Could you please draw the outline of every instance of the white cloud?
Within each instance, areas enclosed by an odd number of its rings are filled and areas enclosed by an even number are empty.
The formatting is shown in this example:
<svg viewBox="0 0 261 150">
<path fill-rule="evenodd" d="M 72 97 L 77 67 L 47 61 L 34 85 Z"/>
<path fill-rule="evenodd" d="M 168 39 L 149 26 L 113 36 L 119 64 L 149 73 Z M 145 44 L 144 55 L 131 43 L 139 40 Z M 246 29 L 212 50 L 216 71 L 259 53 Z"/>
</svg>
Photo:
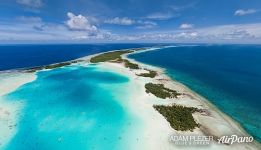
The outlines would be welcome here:
<svg viewBox="0 0 261 150">
<path fill-rule="evenodd" d="M 42 0 L 16 0 L 17 3 L 20 4 L 30 7 L 32 7 L 37 8 L 42 6 L 43 4 Z"/>
<path fill-rule="evenodd" d="M 36 26 L 33 24 L 27 24 L 19 22 L 18 22 L 11 24 L 4 24 L 0 22 L 0 43 L 15 42 L 15 43 L 20 41 L 41 42 L 45 42 L 70 41 L 68 42 L 79 41 L 83 41 L 83 40 L 87 41 L 108 40 L 110 39 L 110 33 L 106 31 L 101 31 L 91 32 L 80 30 L 69 30 L 64 24 L 60 24 L 42 23 L 42 25 Z"/>
<path fill-rule="evenodd" d="M 19 23 L 25 25 L 30 26 L 36 30 L 41 31 L 45 30 L 43 29 L 45 25 L 42 20 L 42 18 L 33 16 L 20 16 L 16 18 L 16 21 L 19 25 Z"/>
<path fill-rule="evenodd" d="M 210 27 L 206 28 L 198 29 L 197 31 L 201 37 L 201 39 L 210 40 L 214 40 L 236 42 L 255 42 L 260 41 L 257 43 L 261 43 L 261 23 L 258 23 L 254 24 L 243 24 L 227 25 L 223 25 Z"/>
<path fill-rule="evenodd" d="M 201 42 L 218 43 L 261 43 L 261 23 L 258 23 L 254 24 L 241 24 L 223 25 L 203 28 L 188 30 L 175 30 L 167 32 L 154 32 L 137 34 L 127 35 L 123 35 L 119 36 L 116 40 L 129 41 L 127 40 L 133 41 L 137 41 L 160 42 L 198 42 L 203 43 Z"/>
<path fill-rule="evenodd" d="M 89 23 L 87 18 L 81 15 L 76 16 L 72 13 L 68 13 L 69 20 L 64 23 L 66 24 L 57 24 L 45 22 L 39 17 L 33 17 L 23 16 L 17 17 L 15 22 L 10 23 L 6 23 L 0 22 L 0 36 L 0 43 L 12 42 L 31 41 L 29 42 L 39 41 L 43 42 L 48 41 L 48 42 L 63 41 L 86 41 L 109 40 L 112 33 L 103 30 L 99 30 L 93 25 Z"/>
<path fill-rule="evenodd" d="M 112 19 L 108 19 L 103 22 L 109 24 L 125 25 L 136 25 L 136 28 L 139 29 L 146 29 L 153 28 L 158 25 L 157 24 L 157 23 L 153 21 L 143 20 L 134 20 L 127 17 L 119 18 L 120 17 L 116 17 Z"/>
<path fill-rule="evenodd" d="M 127 17 L 119 18 L 120 17 L 116 17 L 112 19 L 108 19 L 103 22 L 106 23 L 111 24 L 126 25 L 131 25 L 135 23 L 135 21 Z"/>
<path fill-rule="evenodd" d="M 141 25 L 137 26 L 137 29 L 149 29 L 153 28 L 157 26 L 157 23 L 152 21 L 142 21 L 140 20 L 136 22 Z"/>
<path fill-rule="evenodd" d="M 191 9 L 195 8 L 195 5 L 199 2 L 195 1 L 191 3 L 187 3 L 186 5 L 168 5 L 168 7 L 172 9 L 174 11 L 179 12 L 187 9 Z"/>
<path fill-rule="evenodd" d="M 194 27 L 194 25 L 193 24 L 189 24 L 185 23 L 180 25 L 180 29 L 190 29 Z"/>
<path fill-rule="evenodd" d="M 66 24 L 56 24 L 45 22 L 40 18 L 36 17 L 19 17 L 16 21 L 12 23 L 6 23 L 0 22 L 0 43 L 27 41 L 33 42 L 34 41 L 42 42 L 46 41 L 53 42 L 61 41 L 78 42 L 76 41 L 85 42 L 90 42 L 94 41 L 99 42 L 106 42 L 110 41 L 117 42 L 180 42 L 187 42 L 191 43 L 195 42 L 226 43 L 261 43 L 261 23 L 247 24 L 239 24 L 223 25 L 201 28 L 187 30 L 183 30 L 161 31 L 139 32 L 127 34 L 117 34 L 111 33 L 107 31 L 101 30 L 95 30 L 95 32 L 91 32 L 88 30 L 77 30 L 73 30 L 68 28 Z M 141 20 L 142 21 L 137 20 L 135 25 L 146 25 L 151 23 Z"/>
<path fill-rule="evenodd" d="M 70 30 L 79 30 L 92 31 L 96 31 L 97 29 L 97 27 L 96 26 L 91 24 L 91 23 L 88 19 L 87 17 L 80 15 L 77 16 L 70 12 L 68 12 L 67 15 L 69 18 L 66 22 L 66 24 Z"/>
<path fill-rule="evenodd" d="M 145 17 L 145 18 L 155 20 L 167 20 L 175 16 L 171 15 L 173 14 L 167 13 L 155 13 L 151 14 Z"/>
<path fill-rule="evenodd" d="M 258 11 L 254 9 L 246 9 L 248 10 L 238 9 L 240 10 L 236 10 L 234 14 L 234 15 L 238 16 L 242 16 L 255 13 Z"/>
</svg>

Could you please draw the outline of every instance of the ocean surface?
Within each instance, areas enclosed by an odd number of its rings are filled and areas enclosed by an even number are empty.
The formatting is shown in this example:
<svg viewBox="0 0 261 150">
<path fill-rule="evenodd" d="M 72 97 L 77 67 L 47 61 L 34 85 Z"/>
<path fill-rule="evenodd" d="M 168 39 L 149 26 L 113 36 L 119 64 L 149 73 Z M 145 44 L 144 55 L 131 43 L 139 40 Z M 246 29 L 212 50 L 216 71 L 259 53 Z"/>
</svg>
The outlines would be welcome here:
<svg viewBox="0 0 261 150">
<path fill-rule="evenodd" d="M 19 149 L 23 150 L 32 149 L 42 150 L 51 149 L 78 149 L 91 150 L 95 149 L 99 150 L 108 149 L 118 150 L 125 149 L 140 149 L 143 145 L 134 144 L 144 129 L 143 122 L 131 112 L 127 102 L 131 99 L 132 92 L 134 87 L 127 76 L 113 72 L 110 70 L 102 68 L 98 65 L 89 65 L 85 66 L 74 65 L 47 71 L 42 71 L 37 73 L 37 80 L 23 85 L 16 90 L 0 98 L 0 100 L 12 104 L 20 103 L 22 107 L 17 110 L 18 115 L 16 119 L 16 124 L 10 128 L 17 128 L 17 131 L 8 143 L 4 145 L 0 145 L 0 149 L 11 150 Z M 129 57 L 144 63 L 166 68 L 167 74 L 176 80 L 182 83 L 209 100 L 216 106 L 241 124 L 256 140 L 260 141 L 261 137 L 261 104 L 260 100 L 261 94 L 261 45 L 207 45 L 191 46 L 187 46 L 182 46 L 172 47 L 130 55 Z M 14 69 L 42 65 L 75 59 L 84 56 L 96 53 L 117 49 L 150 46 L 154 44 L 97 44 L 95 45 L 4 45 L 0 46 L 0 70 Z"/>
<path fill-rule="evenodd" d="M 0 99 L 10 103 L 18 102 L 24 105 L 18 112 L 18 116 L 16 126 L 17 132 L 9 143 L 5 144 L 3 149 L 8 150 L 54 150 L 61 149 L 94 150 L 102 150 L 109 149 L 113 150 L 132 149 L 136 149 L 137 144 L 131 142 L 137 142 L 137 133 L 142 133 L 143 127 L 142 122 L 134 115 L 128 109 L 127 101 L 129 101 L 132 94 L 129 83 L 129 78 L 125 76 L 100 67 L 97 65 L 91 65 L 83 66 L 76 65 L 47 71 L 37 72 L 37 79 L 20 87 L 15 91 L 6 95 Z"/>
<path fill-rule="evenodd" d="M 153 51 L 151 51 L 130 55 L 129 57 L 144 63 L 166 68 L 167 74 L 174 79 L 182 83 L 209 100 L 216 106 L 241 124 L 256 140 L 261 141 L 261 82 L 261 45 L 200 45 L 198 46 L 184 46 L 165 48 Z"/>
<path fill-rule="evenodd" d="M 61 44 L 39 45 L 21 44 L 16 45 L 0 45 L 0 71 L 5 70 L 22 68 L 45 65 L 60 62 L 67 61 L 96 53 L 127 48 L 133 48 L 151 46 L 156 44 Z"/>
</svg>

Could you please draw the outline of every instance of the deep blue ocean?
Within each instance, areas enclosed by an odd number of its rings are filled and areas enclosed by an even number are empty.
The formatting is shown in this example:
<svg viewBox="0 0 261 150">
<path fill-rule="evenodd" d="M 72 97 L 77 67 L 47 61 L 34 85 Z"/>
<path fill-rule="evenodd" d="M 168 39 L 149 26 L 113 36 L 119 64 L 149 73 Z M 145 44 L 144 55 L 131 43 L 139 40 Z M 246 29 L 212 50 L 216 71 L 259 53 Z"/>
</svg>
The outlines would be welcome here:
<svg viewBox="0 0 261 150">
<path fill-rule="evenodd" d="M 37 66 L 45 65 L 59 62 L 71 60 L 88 55 L 106 51 L 113 50 L 128 48 L 133 48 L 151 46 L 156 44 L 60 44 L 40 45 L 21 44 L 17 45 L 0 45 L 0 71 L 3 70 L 22 68 Z"/>
<path fill-rule="evenodd" d="M 209 100 L 216 106 L 241 124 L 256 140 L 261 141 L 261 64 L 261 45 L 203 45 L 199 46 L 184 46 L 167 48 L 131 55 L 129 57 L 144 63 L 166 68 L 169 76 L 189 87 L 189 88 L 203 96 Z"/>
</svg>

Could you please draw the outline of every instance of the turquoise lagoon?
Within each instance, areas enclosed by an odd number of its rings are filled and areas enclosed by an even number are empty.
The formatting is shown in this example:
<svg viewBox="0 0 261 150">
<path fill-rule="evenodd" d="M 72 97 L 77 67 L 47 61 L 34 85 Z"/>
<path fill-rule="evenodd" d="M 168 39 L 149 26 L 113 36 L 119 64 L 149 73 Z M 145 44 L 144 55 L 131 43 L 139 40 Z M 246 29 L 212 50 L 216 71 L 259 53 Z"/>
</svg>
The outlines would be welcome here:
<svg viewBox="0 0 261 150">
<path fill-rule="evenodd" d="M 130 80 L 128 77 L 99 67 L 99 65 L 90 65 L 84 66 L 76 65 L 71 66 L 47 71 L 42 71 L 37 73 L 37 79 L 20 87 L 15 91 L 3 97 L 6 101 L 10 102 L 19 101 L 25 105 L 20 111 L 17 120 L 17 132 L 11 140 L 5 145 L 4 149 L 9 150 L 17 149 L 22 150 L 35 149 L 39 150 L 66 149 L 88 150 L 121 149 L 137 149 L 128 145 L 132 145 L 139 146 L 131 143 L 137 141 L 137 137 L 143 127 L 142 122 L 139 118 L 132 114 L 126 103 L 130 101 L 131 93 L 129 88 Z"/>
</svg>

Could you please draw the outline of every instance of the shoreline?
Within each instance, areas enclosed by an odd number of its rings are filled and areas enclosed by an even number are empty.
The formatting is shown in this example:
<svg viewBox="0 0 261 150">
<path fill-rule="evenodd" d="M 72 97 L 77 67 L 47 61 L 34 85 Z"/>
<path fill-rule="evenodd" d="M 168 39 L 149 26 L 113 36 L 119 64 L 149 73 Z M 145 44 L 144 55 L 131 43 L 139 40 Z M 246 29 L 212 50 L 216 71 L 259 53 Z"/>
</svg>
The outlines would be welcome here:
<svg viewBox="0 0 261 150">
<path fill-rule="evenodd" d="M 158 128 L 165 131 L 165 133 L 159 132 L 155 132 L 154 134 L 161 137 L 161 138 L 154 137 L 158 143 L 163 143 L 162 146 L 164 145 L 164 149 L 178 149 L 179 147 L 174 145 L 168 141 L 170 135 L 192 135 L 190 134 L 201 135 L 203 136 L 207 134 L 201 130 L 205 130 L 197 127 L 193 132 L 187 131 L 177 131 L 170 127 L 170 126 L 166 119 L 158 112 L 154 110 L 153 105 L 169 105 L 173 104 L 173 99 L 160 99 L 150 94 L 145 93 L 145 91 L 143 88 L 142 98 L 138 100 L 145 102 L 145 104 L 141 102 L 136 101 L 132 104 L 135 109 L 132 111 L 136 111 L 136 113 L 149 113 L 143 117 L 147 125 L 145 133 L 145 136 L 152 132 L 154 128 Z M 195 107 L 195 105 L 205 105 L 209 106 L 207 108 L 203 106 L 199 108 L 204 108 L 210 110 L 215 116 L 206 117 L 217 119 L 218 120 L 214 123 L 218 126 L 223 125 L 223 121 L 228 122 L 228 126 L 223 127 L 219 132 L 223 133 L 231 130 L 230 133 L 240 135 L 247 135 L 245 133 L 241 134 L 241 129 L 239 125 L 232 121 L 234 120 L 228 120 L 231 118 L 226 118 L 225 114 L 220 115 L 216 108 L 215 110 L 210 106 L 201 101 L 197 104 L 194 101 L 191 106 Z M 150 79 L 142 77 L 136 77 L 136 73 L 141 71 L 139 70 L 133 70 L 126 68 L 122 65 L 109 62 L 104 62 L 98 65 L 106 66 L 111 70 L 130 76 L 135 80 L 144 86 L 144 84 L 150 81 L 154 80 L 155 83 L 157 79 Z M 216 149 L 257 149 L 258 143 L 244 144 L 236 144 L 232 145 L 218 144 L 215 140 L 210 146 L 212 147 L 206 147 L 207 149 L 211 148 Z M 146 105 L 146 110 L 137 110 L 137 103 L 141 105 Z M 213 125 L 213 121 L 205 120 L 204 127 L 207 124 L 208 127 Z M 176 98 L 176 100 L 185 102 L 185 99 Z M 197 113 L 192 117 L 196 117 L 202 115 Z M 203 123 L 203 120 L 200 121 L 196 119 L 198 123 Z M 181 147 L 186 148 L 193 149 L 194 147 Z M 149 119 L 145 118 L 153 118 L 153 122 Z M 184 106 L 189 106 L 186 104 L 181 104 Z M 165 82 L 173 82 L 168 80 Z M 156 147 L 159 145 L 155 145 L 152 147 Z M 230 124 L 235 124 L 231 127 Z M 161 77 L 167 75 L 163 74 Z M 216 133 L 210 133 L 211 135 Z M 198 147 L 195 145 L 195 149 Z M 189 91 L 187 91 L 190 95 Z M 198 99 L 195 100 L 198 101 Z M 150 108 L 147 107 L 150 106 Z M 183 89 L 186 90 L 188 89 Z"/>
<path fill-rule="evenodd" d="M 126 59 L 130 60 L 130 61 L 138 64 L 146 68 L 148 68 L 154 70 L 158 72 L 162 75 L 162 78 L 168 82 L 171 82 L 171 84 L 174 84 L 169 86 L 172 87 L 176 85 L 185 91 L 191 96 L 191 95 L 196 98 L 198 98 L 199 101 L 204 104 L 219 115 L 225 120 L 231 124 L 232 126 L 237 128 L 242 134 L 243 135 L 247 136 L 251 136 L 241 125 L 240 123 L 235 120 L 230 116 L 224 112 L 222 111 L 209 100 L 203 96 L 194 91 L 187 86 L 172 78 L 166 73 L 166 68 L 158 67 L 160 66 L 155 66 L 148 64 L 140 62 L 134 59 L 128 58 L 128 55 L 131 55 L 136 53 L 135 51 L 134 53 L 126 54 L 123 55 L 123 58 Z M 257 141 L 254 138 L 254 144 L 261 148 L 261 144 Z M 149 50 L 148 50 L 137 52 L 138 53 L 142 53 L 148 51 L 155 50 L 153 49 Z M 188 105 L 191 107 L 193 107 L 193 105 Z M 195 46 L 197 46 L 196 44 Z M 175 90 L 175 87 L 174 88 Z"/>
<path fill-rule="evenodd" d="M 199 98 L 200 101 L 204 103 L 212 109 L 218 113 L 222 116 L 226 118 L 227 118 L 227 120 L 232 122 L 236 124 L 241 130 L 244 134 L 249 135 L 243 127 L 235 120 L 231 117 L 225 113 L 223 111 L 219 110 L 219 108 L 213 104 L 206 98 L 192 90 L 187 86 L 172 78 L 166 74 L 165 68 L 158 67 L 143 63 L 133 59 L 126 57 L 130 54 L 126 55 L 125 59 L 128 59 L 135 63 L 139 64 L 143 66 L 150 67 L 152 67 L 152 69 L 156 69 L 157 72 L 160 71 L 162 75 L 163 73 L 164 78 L 170 82 L 174 82 L 172 83 L 175 84 L 179 86 L 189 93 L 190 94 L 194 96 L 192 97 L 196 97 Z"/>
<path fill-rule="evenodd" d="M 143 99 L 150 104 L 141 103 L 141 105 L 146 105 L 146 109 L 153 104 L 157 104 L 170 105 L 174 102 L 180 105 L 197 107 L 202 108 L 208 110 L 211 114 L 211 116 L 202 116 L 202 114 L 198 113 L 193 114 L 193 116 L 197 122 L 203 123 L 204 127 L 206 126 L 208 127 L 204 129 L 196 128 L 193 133 L 200 134 L 200 135 L 211 134 L 216 136 L 216 134 L 221 134 L 221 132 L 240 133 L 239 135 L 249 135 L 238 122 L 234 120 L 219 109 L 209 101 L 200 95 L 190 89 L 181 83 L 169 77 L 165 72 L 166 69 L 142 63 L 127 57 L 130 54 L 123 54 L 122 57 L 141 66 L 141 69 L 134 70 L 126 68 L 121 64 L 109 62 L 103 62 L 99 64 L 117 72 L 122 72 L 126 75 L 131 77 L 133 80 L 138 81 L 135 83 L 143 84 L 150 81 L 158 83 L 166 84 L 166 86 L 186 94 L 176 99 L 168 99 L 164 100 L 156 98 L 152 95 L 144 92 L 143 94 Z M 176 131 L 170 127 L 168 123 L 162 115 L 152 108 L 148 110 L 154 115 L 155 122 L 159 123 L 160 130 L 154 132 L 159 134 L 164 137 L 164 139 L 155 137 L 152 139 L 156 140 L 160 140 L 162 144 L 167 144 L 168 146 L 163 148 L 169 149 L 173 148 L 173 144 L 168 142 L 169 135 L 176 134 L 188 135 L 192 132 L 184 131 Z M 21 70 L 9 70 L 4 72 L 0 71 L 0 75 L 7 72 L 13 74 L 13 73 L 24 74 L 34 76 L 32 77 L 18 82 L 9 89 L 5 90 L 4 94 L 0 94 L 0 98 L 4 95 L 13 91 L 20 86 L 36 79 L 36 71 L 43 71 L 52 69 L 56 69 L 54 68 L 37 70 L 34 72 L 29 72 L 27 71 L 33 68 L 25 68 Z M 66 62 L 71 62 L 69 65 L 90 65 L 90 58 L 107 52 L 103 52 L 91 55 L 90 55 Z M 152 79 L 143 77 L 136 76 L 137 73 L 147 72 L 143 69 L 150 69 L 155 70 L 159 75 Z M 154 136 L 150 134 L 153 130 L 152 121 L 148 119 L 149 115 L 145 110 L 142 111 L 146 114 L 141 118 L 147 120 L 147 124 L 148 128 L 145 132 L 147 137 Z M 230 146 L 224 145 L 220 145 L 216 144 L 211 145 L 211 148 L 234 149 L 242 148 L 242 145 L 236 144 Z M 149 48 L 139 48 L 143 50 L 134 51 L 132 54 L 149 51 L 157 49 L 161 49 L 163 47 L 151 47 Z M 258 147 L 261 145 L 256 141 L 251 144 L 244 144 L 247 145 L 245 148 L 255 149 L 255 146 Z M 217 125 L 219 128 L 223 126 L 223 128 L 218 131 L 213 131 L 213 127 L 208 125 Z M 160 131 L 165 131 L 169 133 L 163 135 Z M 149 147 L 154 149 L 157 145 Z M 119 50 L 107 51 L 110 52 L 117 51 Z M 66 63 L 65 62 L 56 63 L 56 64 Z M 149 143 L 152 144 L 153 140 Z M 190 147 L 183 147 L 186 148 L 192 148 Z M 60 66 L 56 68 L 64 67 Z M 212 119 L 212 122 L 208 121 Z M 225 120 L 226 124 L 223 123 Z M 23 77 L 20 75 L 21 79 Z"/>
<path fill-rule="evenodd" d="M 0 83 L 1 81 L 0 88 L 0 127 L 1 131 L 0 140 L 0 149 L 14 137 L 17 131 L 17 126 L 19 118 L 19 109 L 20 111 L 23 107 L 24 105 L 25 104 L 19 101 L 16 102 L 8 101 L 3 96 L 14 91 L 24 84 L 34 81 L 36 79 L 36 75 L 31 73 L 26 73 L 20 72 L 14 71 L 16 72 L 8 72 L 0 73 Z"/>
</svg>

